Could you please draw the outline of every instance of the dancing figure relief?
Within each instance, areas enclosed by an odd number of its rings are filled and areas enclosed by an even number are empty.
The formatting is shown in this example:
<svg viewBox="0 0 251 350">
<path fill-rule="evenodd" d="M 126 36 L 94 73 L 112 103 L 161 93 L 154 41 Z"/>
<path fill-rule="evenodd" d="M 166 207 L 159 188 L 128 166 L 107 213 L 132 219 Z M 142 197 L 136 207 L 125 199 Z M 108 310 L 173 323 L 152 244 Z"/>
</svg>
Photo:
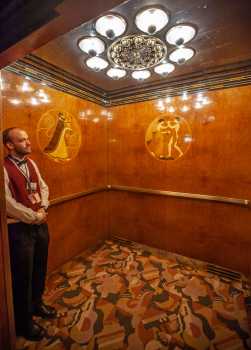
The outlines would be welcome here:
<svg viewBox="0 0 251 350">
<path fill-rule="evenodd" d="M 81 131 L 79 126 L 74 116 L 69 113 L 56 110 L 51 110 L 42 115 L 39 121 L 37 129 L 37 133 L 38 143 L 42 152 L 49 158 L 56 161 L 62 162 L 71 160 L 72 158 L 76 156 L 78 152 L 81 145 Z"/>
<path fill-rule="evenodd" d="M 175 160 L 183 156 L 187 150 L 189 145 L 185 143 L 184 139 L 184 135 L 191 135 L 189 124 L 181 117 L 171 117 L 167 116 L 162 118 L 156 118 L 149 126 L 146 135 L 146 146 L 152 155 L 158 159 L 163 160 Z"/>
</svg>

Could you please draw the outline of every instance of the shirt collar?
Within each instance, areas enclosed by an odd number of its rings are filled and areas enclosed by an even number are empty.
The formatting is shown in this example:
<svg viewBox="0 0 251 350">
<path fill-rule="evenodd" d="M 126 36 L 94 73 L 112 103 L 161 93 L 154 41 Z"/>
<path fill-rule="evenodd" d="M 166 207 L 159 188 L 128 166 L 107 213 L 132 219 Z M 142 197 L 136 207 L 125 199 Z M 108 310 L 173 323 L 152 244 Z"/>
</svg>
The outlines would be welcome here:
<svg viewBox="0 0 251 350">
<path fill-rule="evenodd" d="M 21 165 L 27 164 L 27 158 L 24 157 L 23 159 L 19 159 L 19 158 L 13 156 L 9 156 L 9 158 L 10 158 L 19 166 L 23 166 Z"/>
</svg>

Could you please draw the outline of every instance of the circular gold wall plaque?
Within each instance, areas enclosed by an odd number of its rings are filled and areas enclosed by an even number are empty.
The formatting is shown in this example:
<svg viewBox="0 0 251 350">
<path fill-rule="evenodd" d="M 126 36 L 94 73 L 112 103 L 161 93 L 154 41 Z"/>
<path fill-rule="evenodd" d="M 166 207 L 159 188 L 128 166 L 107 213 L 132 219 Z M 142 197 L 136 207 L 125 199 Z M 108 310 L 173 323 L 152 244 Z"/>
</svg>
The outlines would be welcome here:
<svg viewBox="0 0 251 350">
<path fill-rule="evenodd" d="M 37 126 L 37 138 L 39 147 L 43 153 L 49 158 L 56 161 L 61 162 L 69 161 L 76 156 L 80 148 L 82 139 L 81 134 L 81 130 L 77 121 L 74 116 L 67 112 L 54 109 L 52 109 L 43 114 L 40 119 Z"/>
<path fill-rule="evenodd" d="M 151 155 L 160 160 L 175 160 L 183 156 L 188 150 L 192 141 L 192 136 L 191 129 L 187 121 L 183 118 L 178 116 L 174 116 L 166 115 L 154 119 L 149 126 L 146 133 L 145 139 L 145 143 L 147 148 Z"/>
</svg>

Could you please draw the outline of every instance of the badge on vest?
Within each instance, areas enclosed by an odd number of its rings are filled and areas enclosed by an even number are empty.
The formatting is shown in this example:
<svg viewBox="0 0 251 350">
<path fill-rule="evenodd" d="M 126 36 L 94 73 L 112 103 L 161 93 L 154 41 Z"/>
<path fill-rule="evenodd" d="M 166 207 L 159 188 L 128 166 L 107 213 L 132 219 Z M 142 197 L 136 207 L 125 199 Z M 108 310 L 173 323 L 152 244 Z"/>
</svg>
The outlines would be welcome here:
<svg viewBox="0 0 251 350">
<path fill-rule="evenodd" d="M 36 192 L 37 190 L 37 183 L 35 182 L 30 182 L 30 188 L 32 192 Z"/>
<path fill-rule="evenodd" d="M 29 193 L 28 197 L 32 204 L 37 204 L 41 202 L 41 200 L 40 196 L 38 192 L 34 192 L 30 194 Z"/>
<path fill-rule="evenodd" d="M 27 181 L 26 186 L 26 190 L 27 188 L 28 193 L 30 193 L 30 194 L 37 191 L 37 184 L 38 183 L 34 182 Z"/>
</svg>

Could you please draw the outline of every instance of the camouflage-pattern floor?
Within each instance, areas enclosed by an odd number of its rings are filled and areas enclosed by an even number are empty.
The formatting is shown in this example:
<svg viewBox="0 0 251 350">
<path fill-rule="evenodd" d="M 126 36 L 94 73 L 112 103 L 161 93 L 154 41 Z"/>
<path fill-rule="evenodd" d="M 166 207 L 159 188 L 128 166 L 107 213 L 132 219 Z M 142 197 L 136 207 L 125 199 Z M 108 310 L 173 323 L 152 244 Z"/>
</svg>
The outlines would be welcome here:
<svg viewBox="0 0 251 350">
<path fill-rule="evenodd" d="M 75 258 L 49 277 L 44 301 L 56 307 L 59 317 L 52 321 L 37 320 L 47 331 L 47 336 L 41 342 L 35 343 L 19 338 L 17 342 L 17 349 L 34 350 L 44 349 L 53 350 L 89 350 L 93 349 L 104 350 L 122 349 L 139 350 L 143 349 L 150 350 L 166 349 L 173 350 L 234 350 L 251 349 L 245 300 L 248 295 L 248 286 L 246 280 L 232 281 L 207 272 L 204 263 L 173 254 L 134 244 L 130 247 L 113 241 L 106 241 L 103 246 L 89 256 L 86 253 Z"/>
</svg>

